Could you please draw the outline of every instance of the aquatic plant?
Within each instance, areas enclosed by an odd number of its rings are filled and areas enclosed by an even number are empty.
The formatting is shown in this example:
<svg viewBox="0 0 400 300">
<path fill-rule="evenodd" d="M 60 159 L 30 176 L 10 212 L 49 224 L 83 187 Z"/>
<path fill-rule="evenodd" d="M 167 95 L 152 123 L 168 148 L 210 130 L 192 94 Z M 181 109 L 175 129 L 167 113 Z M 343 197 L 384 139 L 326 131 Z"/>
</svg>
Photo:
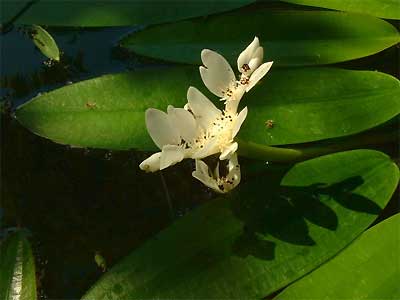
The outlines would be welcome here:
<svg viewBox="0 0 400 300">
<path fill-rule="evenodd" d="M 97 228 L 91 262 L 98 274 L 73 272 L 73 276 L 88 277 L 77 292 L 64 294 L 89 300 L 152 299 L 306 299 L 400 299 L 397 281 L 400 271 L 398 262 L 400 222 L 396 191 L 399 180 L 398 157 L 398 117 L 400 110 L 400 84 L 398 77 L 399 10 L 396 1 L 388 0 L 293 0 L 266 2 L 247 0 L 223 1 L 65 1 L 44 1 L 6 1 L 1 5 L 2 38 L 16 31 L 39 50 L 36 54 L 49 58 L 29 80 L 17 73 L 1 77 L 2 87 L 19 90 L 1 105 L 2 123 L 19 128 L 15 136 L 3 128 L 1 133 L 14 138 L 2 139 L 2 149 L 10 143 L 17 146 L 6 148 L 7 159 L 22 164 L 9 167 L 2 177 L 5 210 L 6 227 L 0 231 L 0 300 L 35 300 L 37 292 L 50 287 L 41 284 L 42 272 L 35 272 L 35 241 L 42 238 L 38 233 L 31 234 L 23 218 L 40 219 L 40 229 L 53 224 L 63 243 L 74 244 L 57 223 L 72 206 L 74 197 L 86 191 L 76 202 L 89 199 L 81 213 L 85 229 Z M 68 53 L 67 47 L 77 36 L 67 40 L 62 34 L 66 25 L 74 34 L 95 27 L 128 26 L 113 49 L 98 64 L 118 53 L 120 73 L 108 74 L 117 70 L 93 72 L 84 62 L 90 55 Z M 62 162 L 82 159 L 88 152 L 105 150 L 102 160 L 113 164 L 111 173 L 120 175 L 114 182 L 123 182 L 114 188 L 106 175 L 100 181 L 97 166 L 87 177 L 96 177 L 95 184 L 86 188 L 79 165 L 75 172 L 61 166 L 39 173 L 44 163 L 34 163 L 27 169 L 20 169 L 30 155 L 40 155 L 44 161 L 52 160 L 54 150 L 77 151 L 63 158 Z M 22 214 L 15 213 L 22 199 L 33 207 L 37 202 L 34 195 L 51 199 L 42 205 L 40 218 L 31 209 Z M 135 249 L 116 264 L 117 255 L 109 261 L 109 253 L 124 246 Z M 78 235 L 85 231 L 77 223 L 78 218 L 73 209 L 68 224 Z M 53 236 L 46 242 L 52 253 L 68 251 L 52 240 Z M 116 39 L 100 37 L 92 53 Z M 53 147 L 46 152 L 30 140 L 45 142 Z M 113 158 L 115 153 L 133 156 L 122 161 Z M 79 235 L 82 248 L 88 248 L 88 242 Z M 117 227 L 124 213 L 128 221 Z M 89 216 L 101 216 L 93 222 L 86 221 Z M 63 188 L 51 190 L 63 180 Z M 112 239 L 120 232 L 123 240 Z M 51 86 L 43 87 L 46 77 Z M 25 139 L 24 147 L 19 146 L 20 139 Z M 71 72 L 79 75 L 70 80 Z M 153 226 L 145 232 L 145 224 Z"/>
</svg>

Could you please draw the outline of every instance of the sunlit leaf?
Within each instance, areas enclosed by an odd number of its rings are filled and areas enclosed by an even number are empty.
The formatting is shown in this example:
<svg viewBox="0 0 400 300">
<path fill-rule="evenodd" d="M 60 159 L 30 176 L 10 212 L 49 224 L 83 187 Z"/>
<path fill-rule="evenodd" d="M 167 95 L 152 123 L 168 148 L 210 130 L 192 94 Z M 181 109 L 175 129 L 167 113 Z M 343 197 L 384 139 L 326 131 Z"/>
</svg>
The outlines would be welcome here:
<svg viewBox="0 0 400 300">
<path fill-rule="evenodd" d="M 400 86 L 399 81 L 388 75 L 376 72 L 353 71 L 324 68 L 304 69 L 279 71 L 273 70 L 265 78 L 262 84 L 256 86 L 242 100 L 242 104 L 248 106 L 249 111 L 248 116 L 239 134 L 241 141 L 258 145 L 275 145 L 307 142 L 353 134 L 370 128 L 389 120 L 400 112 Z M 60 143 L 83 147 L 114 149 L 123 149 L 136 148 L 144 150 L 156 149 L 148 134 L 144 122 L 144 113 L 147 108 L 152 107 L 165 110 L 169 104 L 179 107 L 184 106 L 188 86 L 193 85 L 206 92 L 200 79 L 197 68 L 160 69 L 114 75 L 109 75 L 66 86 L 51 92 L 40 95 L 17 109 L 16 114 L 18 120 L 26 127 L 35 133 Z M 267 120 L 272 120 L 275 125 L 271 128 L 266 125 Z M 211 96 L 212 101 L 219 102 L 216 98 Z"/>
<path fill-rule="evenodd" d="M 6 240 L 1 243 L 0 250 L 0 299 L 9 300 L 37 300 L 36 289 L 36 282 L 34 260 L 31 249 L 24 232 L 19 231 L 10 235 Z"/>
<path fill-rule="evenodd" d="M 369 226 L 387 203 L 395 189 L 399 178 L 398 168 L 387 156 L 379 152 L 368 150 L 357 150 L 325 156 L 295 165 L 286 175 L 275 172 L 267 172 L 241 186 L 238 192 L 227 197 L 215 199 L 190 213 L 134 251 L 108 272 L 87 292 L 83 299 L 93 300 L 102 299 L 207 299 L 260 299 L 304 275 L 332 257 L 347 245 Z"/>
<path fill-rule="evenodd" d="M 60 53 L 57 45 L 55 41 L 51 35 L 44 29 L 40 26 L 36 25 L 33 25 L 31 30 L 32 32 L 32 39 L 34 43 L 42 53 L 42 54 L 51 59 L 58 61 L 60 60 Z"/>
<path fill-rule="evenodd" d="M 398 299 L 400 298 L 400 286 L 398 282 L 400 275 L 399 252 L 400 254 L 400 213 L 372 227 L 364 233 L 346 249 L 333 259 L 287 288 L 274 299 L 278 300 L 323 299 Z"/>
</svg>

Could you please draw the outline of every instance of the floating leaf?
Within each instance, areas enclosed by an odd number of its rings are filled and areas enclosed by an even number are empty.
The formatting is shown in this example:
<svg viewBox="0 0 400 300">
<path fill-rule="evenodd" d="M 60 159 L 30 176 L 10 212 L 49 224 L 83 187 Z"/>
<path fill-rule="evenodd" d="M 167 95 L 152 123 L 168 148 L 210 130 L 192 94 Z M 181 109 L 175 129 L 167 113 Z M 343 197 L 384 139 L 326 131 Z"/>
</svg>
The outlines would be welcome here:
<svg viewBox="0 0 400 300">
<path fill-rule="evenodd" d="M 284 176 L 275 172 L 268 172 L 241 186 L 238 192 L 230 197 L 216 199 L 191 212 L 133 252 L 103 276 L 87 293 L 82 299 L 167 299 L 262 298 L 304 275 L 332 257 L 358 236 L 362 231 L 370 225 L 391 197 L 398 183 L 399 173 L 396 165 L 384 153 L 368 150 L 357 150 L 325 156 L 297 164 Z"/>
<path fill-rule="evenodd" d="M 174 21 L 197 16 L 202 16 L 234 9 L 254 2 L 254 0 L 210 0 L 200 1 L 194 0 L 186 1 L 174 0 L 170 1 L 148 0 L 144 1 L 132 0 L 94 1 L 64 1 L 60 2 L 51 0 L 39 0 L 32 5 L 15 21 L 19 24 L 40 24 L 50 26 L 67 26 L 82 27 L 105 26 L 117 26 L 140 25 L 161 23 Z M 5 22 L 9 20 L 28 4 L 28 1 L 5 1 L 1 3 L 1 21 Z"/>
<path fill-rule="evenodd" d="M 30 246 L 22 231 L 18 231 L 9 236 L 6 240 L 1 243 L 0 252 L 0 299 L 9 300 L 36 300 L 36 282 L 34 260 Z"/>
<path fill-rule="evenodd" d="M 33 25 L 31 31 L 32 29 L 32 39 L 34 43 L 42 53 L 42 54 L 51 59 L 58 61 L 60 60 L 60 53 L 57 45 L 55 41 L 51 35 L 44 29 L 40 26 L 36 25 Z"/>
<path fill-rule="evenodd" d="M 400 213 L 372 227 L 364 233 L 347 248 L 343 250 L 340 254 L 308 275 L 293 284 L 287 288 L 275 298 L 276 300 L 318 299 L 400 299 L 400 287 L 398 283 L 400 276 L 400 266 L 398 262 L 400 250 L 400 236 L 399 232 L 400 224 Z"/>
<path fill-rule="evenodd" d="M 304 5 L 320 7 L 337 10 L 368 14 L 379 17 L 383 18 L 392 19 L 400 19 L 400 3 L 396 0 L 332 0 L 283 0 L 283 1 L 295 4 L 299 4 Z"/>
<path fill-rule="evenodd" d="M 353 134 L 370 128 L 389 120 L 400 112 L 400 85 L 396 78 L 377 72 L 354 71 L 324 68 L 271 71 L 260 85 L 254 87 L 250 93 L 244 96 L 241 104 L 249 106 L 248 116 L 239 134 L 241 141 L 259 146 L 301 143 Z M 135 148 L 154 151 L 155 147 L 147 132 L 144 121 L 144 113 L 147 108 L 153 107 L 165 110 L 169 104 L 178 107 L 184 106 L 188 86 L 203 87 L 197 68 L 160 69 L 114 75 L 109 75 L 66 86 L 51 92 L 40 95 L 17 109 L 16 114 L 17 118 L 23 125 L 37 134 L 51 139 L 57 142 L 76 146 L 112 149 L 126 149 Z M 273 120 L 275 125 L 271 129 L 265 124 L 267 120 Z M 217 104 L 215 97 L 209 97 Z"/>
<path fill-rule="evenodd" d="M 200 53 L 202 49 L 207 48 L 217 51 L 227 58 L 232 64 L 236 64 L 236 60 L 240 52 L 253 40 L 254 36 L 258 36 L 265 51 L 266 61 L 274 60 L 274 66 L 288 66 L 313 65 L 335 63 L 371 55 L 400 42 L 400 34 L 392 25 L 375 17 L 337 12 L 323 11 L 272 11 L 266 7 L 258 10 L 242 10 L 226 14 L 156 26 L 131 34 L 122 40 L 122 45 L 138 54 L 165 60 L 184 63 L 201 64 Z"/>
</svg>

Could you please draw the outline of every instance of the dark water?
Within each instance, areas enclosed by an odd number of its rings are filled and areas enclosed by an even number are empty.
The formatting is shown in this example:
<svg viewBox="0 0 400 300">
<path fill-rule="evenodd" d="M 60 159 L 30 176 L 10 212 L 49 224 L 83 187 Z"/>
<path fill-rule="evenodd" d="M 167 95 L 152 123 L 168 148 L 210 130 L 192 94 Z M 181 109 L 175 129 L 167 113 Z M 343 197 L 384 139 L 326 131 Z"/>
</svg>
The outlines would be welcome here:
<svg viewBox="0 0 400 300">
<path fill-rule="evenodd" d="M 102 269 L 95 264 L 94 253 L 101 253 L 109 267 L 147 239 L 190 210 L 215 196 L 189 175 L 193 167 L 190 161 L 168 169 L 162 173 L 146 174 L 139 170 L 138 165 L 149 153 L 129 151 L 121 152 L 87 149 L 78 149 L 56 144 L 31 133 L 20 125 L 13 117 L 15 107 L 39 93 L 81 80 L 105 74 L 151 67 L 161 63 L 131 55 L 118 48 L 116 44 L 120 37 L 136 28 L 109 28 L 91 30 L 73 29 L 47 29 L 54 37 L 63 53 L 61 63 L 52 65 L 44 64 L 46 60 L 25 34 L 16 28 L 1 37 L 1 94 L 2 98 L 1 131 L 1 197 L 0 218 L 2 227 L 1 235 L 18 227 L 27 229 L 36 259 L 39 291 L 42 298 L 79 298 L 102 274 Z M 344 67 L 377 70 L 398 76 L 399 48 L 393 47 L 380 54 L 340 65 Z M 389 215 L 399 210 L 395 196 L 383 215 Z M 380 149 L 396 156 L 398 148 L 393 143 Z"/>
<path fill-rule="evenodd" d="M 79 298 L 102 273 L 94 259 L 95 253 L 101 253 L 109 267 L 145 240 L 159 231 L 194 207 L 209 199 L 214 195 L 189 176 L 193 167 L 189 162 L 168 169 L 161 174 L 146 174 L 137 167 L 150 153 L 127 151 L 115 152 L 91 149 L 76 149 L 54 143 L 30 133 L 14 119 L 12 113 L 14 108 L 38 93 L 81 80 L 106 74 L 147 67 L 158 64 L 128 56 L 114 46 L 121 36 L 135 28 L 111 28 L 91 30 L 49 30 L 64 53 L 61 63 L 50 66 L 43 63 L 47 60 L 34 46 L 31 40 L 19 30 L 15 29 L 1 37 L 1 89 L 3 112 L 1 119 L 1 209 L 2 236 L 17 227 L 26 228 L 30 234 L 37 265 L 39 290 L 44 298 Z"/>
</svg>

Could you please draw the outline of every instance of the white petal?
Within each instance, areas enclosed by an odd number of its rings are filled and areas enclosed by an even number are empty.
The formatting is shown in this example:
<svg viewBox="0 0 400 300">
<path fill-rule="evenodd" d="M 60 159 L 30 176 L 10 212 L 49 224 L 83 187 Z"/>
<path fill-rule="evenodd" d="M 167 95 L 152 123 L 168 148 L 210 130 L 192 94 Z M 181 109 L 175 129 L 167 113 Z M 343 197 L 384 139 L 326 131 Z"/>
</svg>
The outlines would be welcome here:
<svg viewBox="0 0 400 300">
<path fill-rule="evenodd" d="M 235 152 L 234 156 L 233 154 L 229 160 L 228 167 L 228 169 L 229 173 L 234 170 L 239 168 L 240 170 L 238 162 L 237 154 Z"/>
<path fill-rule="evenodd" d="M 220 171 L 219 173 L 220 165 L 218 160 L 217 163 L 217 164 L 214 170 L 213 175 L 214 178 L 219 178 L 220 176 Z"/>
<path fill-rule="evenodd" d="M 209 177 L 210 176 L 209 173 L 209 169 L 208 165 L 201 160 L 200 159 L 196 159 L 195 162 L 196 170 L 197 170 L 206 175 Z"/>
<path fill-rule="evenodd" d="M 241 126 L 245 119 L 246 119 L 248 110 L 247 111 L 247 107 L 245 107 L 238 115 L 235 119 L 234 122 L 232 130 L 232 138 L 231 136 L 232 140 L 237 134 L 240 129 Z"/>
<path fill-rule="evenodd" d="M 220 160 L 224 160 L 228 159 L 237 151 L 238 147 L 238 143 L 237 142 L 233 142 L 235 143 L 232 143 L 224 149 L 220 156 L 219 157 Z"/>
<path fill-rule="evenodd" d="M 229 188 L 232 189 L 234 188 L 240 183 L 241 177 L 240 167 L 238 163 L 237 154 L 235 153 L 231 158 L 229 161 L 228 165 L 228 169 L 229 171 L 227 177 L 227 179 L 234 183 L 230 185 Z"/>
<path fill-rule="evenodd" d="M 259 47 L 254 53 L 253 57 L 249 60 L 248 64 L 250 69 L 248 73 L 248 75 L 250 74 L 257 69 L 260 65 L 263 59 L 263 48 L 261 47 Z"/>
<path fill-rule="evenodd" d="M 200 66 L 200 74 L 204 83 L 209 90 L 216 95 L 220 97 L 225 97 L 224 92 L 236 81 L 235 76 L 233 71 L 231 67 L 224 57 L 217 53 L 208 49 L 204 49 L 201 53 L 201 58 L 203 63 L 205 67 Z"/>
<path fill-rule="evenodd" d="M 168 108 L 168 115 L 174 127 L 178 129 L 181 137 L 186 141 L 192 141 L 197 133 L 197 124 L 195 120 L 193 115 L 188 111 L 182 108 L 175 108 L 170 105 Z"/>
<path fill-rule="evenodd" d="M 194 87 L 189 87 L 187 92 L 187 96 L 189 107 L 195 116 L 196 120 L 202 128 L 206 130 L 213 121 L 223 113 L 205 96 L 197 89 Z"/>
<path fill-rule="evenodd" d="M 216 180 L 210 176 L 208 171 L 208 167 L 204 162 L 200 160 L 196 160 L 196 170 L 192 172 L 192 176 L 200 181 L 205 185 L 208 187 L 217 191 L 220 191 L 217 184 Z"/>
<path fill-rule="evenodd" d="M 197 151 L 192 154 L 192 158 L 197 159 L 201 159 L 219 152 L 218 138 L 216 137 L 212 138 L 211 138 L 204 144 L 203 148 L 199 148 L 198 151 Z"/>
<path fill-rule="evenodd" d="M 173 126 L 171 121 L 167 114 L 161 111 L 156 109 L 151 108 L 146 110 L 145 116 L 146 124 L 147 129 L 152 139 L 157 146 L 161 149 L 165 145 L 170 144 L 174 144 L 176 145 L 180 143 L 180 135 L 178 130 Z"/>
<path fill-rule="evenodd" d="M 237 63 L 238 70 L 243 73 L 243 69 L 242 68 L 244 64 L 248 64 L 250 60 L 253 56 L 253 54 L 259 46 L 259 41 L 257 37 L 255 37 L 253 41 L 247 46 L 245 50 L 242 51 L 238 58 Z"/>
<path fill-rule="evenodd" d="M 160 170 L 162 170 L 183 160 L 184 158 L 184 151 L 182 147 L 173 145 L 165 145 L 162 149 L 160 160 Z"/>
<path fill-rule="evenodd" d="M 251 88 L 261 79 L 265 76 L 271 67 L 273 63 L 274 62 L 267 62 L 258 67 L 253 73 L 250 78 L 248 86 L 246 88 L 246 92 L 250 91 Z"/>
<path fill-rule="evenodd" d="M 160 162 L 161 152 L 159 152 L 152 155 L 145 160 L 139 165 L 140 169 L 145 171 L 148 172 L 154 172 L 160 170 Z"/>
</svg>

